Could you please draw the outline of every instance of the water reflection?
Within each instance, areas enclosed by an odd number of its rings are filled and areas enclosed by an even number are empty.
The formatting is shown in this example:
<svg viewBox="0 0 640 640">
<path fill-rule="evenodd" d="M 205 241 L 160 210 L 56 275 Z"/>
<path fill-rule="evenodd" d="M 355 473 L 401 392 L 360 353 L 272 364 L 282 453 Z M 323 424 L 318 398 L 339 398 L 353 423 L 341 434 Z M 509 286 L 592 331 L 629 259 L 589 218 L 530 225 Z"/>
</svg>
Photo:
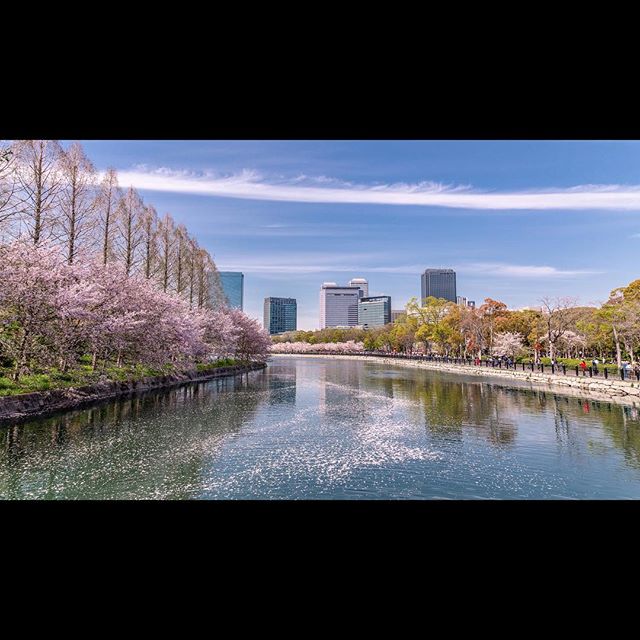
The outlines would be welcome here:
<svg viewBox="0 0 640 640">
<path fill-rule="evenodd" d="M 525 386 L 507 387 L 477 378 L 359 361 L 274 357 L 267 371 L 140 395 L 41 420 L 0 429 L 0 498 L 392 498 L 475 498 L 640 497 L 640 418 L 637 408 L 531 389 Z"/>
<path fill-rule="evenodd" d="M 253 372 L 248 376 L 237 376 L 161 391 L 149 392 L 52 417 L 5 428 L 4 445 L 0 451 L 0 498 L 109 498 L 114 497 L 185 498 L 197 496 L 203 477 L 203 466 L 226 438 L 238 432 L 257 410 L 266 387 L 265 372 Z"/>
</svg>

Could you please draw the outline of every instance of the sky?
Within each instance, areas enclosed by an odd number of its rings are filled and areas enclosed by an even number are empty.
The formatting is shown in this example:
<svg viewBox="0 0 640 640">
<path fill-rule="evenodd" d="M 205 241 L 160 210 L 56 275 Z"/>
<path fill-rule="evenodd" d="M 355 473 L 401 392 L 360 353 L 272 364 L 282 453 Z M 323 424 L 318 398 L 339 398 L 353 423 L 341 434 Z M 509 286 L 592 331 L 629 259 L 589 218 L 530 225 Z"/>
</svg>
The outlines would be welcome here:
<svg viewBox="0 0 640 640">
<path fill-rule="evenodd" d="M 169 212 L 212 254 L 219 270 L 241 271 L 245 274 L 244 311 L 262 322 L 263 299 L 268 296 L 297 298 L 299 330 L 319 328 L 319 290 L 323 281 L 345 283 L 356 276 L 368 279 L 370 295 L 391 295 L 393 309 L 401 309 L 412 296 L 420 297 L 420 274 L 425 268 L 442 267 L 456 269 L 458 294 L 480 303 L 489 296 L 516 308 L 537 306 L 543 296 L 573 296 L 582 304 L 600 304 L 612 289 L 640 277 L 640 141 L 180 141 L 80 141 L 99 171 L 115 166 L 122 187 L 135 186 L 160 215 Z"/>
</svg>

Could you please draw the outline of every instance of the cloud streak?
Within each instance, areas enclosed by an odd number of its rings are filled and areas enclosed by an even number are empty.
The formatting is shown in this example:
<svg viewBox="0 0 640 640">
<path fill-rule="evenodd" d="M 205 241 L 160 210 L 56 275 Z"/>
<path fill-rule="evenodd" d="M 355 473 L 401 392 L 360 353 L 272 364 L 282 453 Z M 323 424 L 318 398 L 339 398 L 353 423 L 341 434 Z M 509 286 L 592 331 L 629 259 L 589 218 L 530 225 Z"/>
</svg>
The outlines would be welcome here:
<svg viewBox="0 0 640 640">
<path fill-rule="evenodd" d="M 343 272 L 350 273 L 355 277 L 363 274 L 376 273 L 411 275 L 418 276 L 424 271 L 424 266 L 417 265 L 363 266 L 364 262 L 354 265 L 350 265 L 338 260 L 343 256 L 328 256 L 326 261 L 311 258 L 310 263 L 295 259 L 288 263 L 263 261 L 255 264 L 238 258 L 223 262 L 222 270 L 238 270 L 250 273 L 279 274 L 299 274 Z M 549 265 L 518 265 L 499 263 L 466 263 L 453 266 L 458 274 L 529 279 L 541 279 L 570 278 L 598 274 L 603 272 L 588 270 L 563 270 Z"/>
<path fill-rule="evenodd" d="M 231 175 L 172 170 L 165 168 L 154 169 L 144 166 L 138 166 L 132 170 L 119 172 L 120 184 L 146 190 L 218 197 L 285 202 L 340 204 L 422 206 L 485 210 L 640 210 L 640 185 L 583 185 L 561 189 L 546 189 L 504 192 L 475 190 L 466 185 L 446 185 L 431 182 L 380 184 L 356 184 L 325 177 L 311 177 L 303 175 L 292 178 L 268 178 L 255 171 L 247 170 Z"/>
<path fill-rule="evenodd" d="M 472 264 L 462 265 L 458 268 L 459 273 L 476 274 L 494 276 L 505 276 L 519 278 L 559 278 L 601 274 L 601 271 L 585 270 L 563 270 L 550 266 L 520 265 L 516 265 L 497 263 L 470 263 Z"/>
</svg>

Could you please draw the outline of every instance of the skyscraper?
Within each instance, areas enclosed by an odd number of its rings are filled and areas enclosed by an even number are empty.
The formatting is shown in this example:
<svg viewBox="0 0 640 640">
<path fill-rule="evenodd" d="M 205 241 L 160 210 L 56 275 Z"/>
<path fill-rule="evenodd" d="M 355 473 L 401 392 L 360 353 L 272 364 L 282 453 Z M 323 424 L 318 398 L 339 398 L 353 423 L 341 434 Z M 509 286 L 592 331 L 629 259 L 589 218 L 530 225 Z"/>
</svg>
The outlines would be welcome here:
<svg viewBox="0 0 640 640">
<path fill-rule="evenodd" d="M 295 331 L 297 328 L 297 300 L 292 298 L 266 297 L 264 300 L 264 328 L 272 335 L 282 333 L 288 331 Z"/>
<path fill-rule="evenodd" d="M 376 326 L 382 326 L 391 322 L 391 296 L 377 296 L 361 298 L 358 303 L 358 325 L 362 325 L 366 329 Z"/>
<path fill-rule="evenodd" d="M 456 274 L 454 270 L 450 269 L 434 269 L 430 268 L 425 270 L 421 277 L 421 299 L 423 303 L 426 298 L 431 296 L 445 299 L 454 303 L 457 301 L 456 290 Z"/>
<path fill-rule="evenodd" d="M 244 274 L 240 272 L 219 271 L 221 285 L 229 307 L 243 310 L 243 294 Z"/>
<path fill-rule="evenodd" d="M 322 284 L 320 292 L 320 328 L 343 326 L 356 326 L 358 323 L 358 302 L 361 297 L 362 290 L 355 286 L 339 286 L 334 282 L 326 282 Z"/>
<path fill-rule="evenodd" d="M 355 287 L 359 287 L 363 292 L 361 297 L 368 297 L 368 281 L 363 278 L 354 278 L 349 281 L 348 286 Z"/>
</svg>

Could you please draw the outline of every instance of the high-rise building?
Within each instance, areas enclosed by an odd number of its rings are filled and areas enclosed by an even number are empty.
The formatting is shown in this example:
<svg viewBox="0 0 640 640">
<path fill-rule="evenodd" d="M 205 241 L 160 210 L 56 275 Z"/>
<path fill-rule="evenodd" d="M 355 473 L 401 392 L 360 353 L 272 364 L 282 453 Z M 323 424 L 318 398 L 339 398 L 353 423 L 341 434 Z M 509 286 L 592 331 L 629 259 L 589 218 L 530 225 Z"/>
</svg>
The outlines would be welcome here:
<svg viewBox="0 0 640 640">
<path fill-rule="evenodd" d="M 475 308 L 475 301 L 472 300 L 468 300 L 466 297 L 462 296 L 457 296 L 457 305 L 460 306 L 472 308 Z"/>
<path fill-rule="evenodd" d="M 226 300 L 226 304 L 231 308 L 243 310 L 243 296 L 244 274 L 240 272 L 220 271 L 219 273 L 221 286 Z"/>
<path fill-rule="evenodd" d="M 421 299 L 423 303 L 426 298 L 431 296 L 444 299 L 456 303 L 456 274 L 454 270 L 450 269 L 426 269 L 421 278 Z"/>
<path fill-rule="evenodd" d="M 363 278 L 354 278 L 349 281 L 348 285 L 352 287 L 357 287 L 361 289 L 362 293 L 361 297 L 368 297 L 368 281 Z"/>
<path fill-rule="evenodd" d="M 377 296 L 373 297 L 364 297 L 359 300 L 358 305 L 358 325 L 360 325 L 365 329 L 377 326 L 382 326 L 391 322 L 391 300 L 390 296 Z"/>
<path fill-rule="evenodd" d="M 394 322 L 406 314 L 406 313 L 404 309 L 402 310 L 391 310 L 391 322 Z"/>
<path fill-rule="evenodd" d="M 264 327 L 270 335 L 278 334 L 289 331 L 295 331 L 297 328 L 297 301 L 293 298 L 267 297 L 264 300 Z"/>
<path fill-rule="evenodd" d="M 322 284 L 320 292 L 320 328 L 343 326 L 356 326 L 358 323 L 358 302 L 361 297 L 362 291 L 360 288 L 353 286 L 340 286 L 333 282 L 326 282 Z"/>
</svg>

